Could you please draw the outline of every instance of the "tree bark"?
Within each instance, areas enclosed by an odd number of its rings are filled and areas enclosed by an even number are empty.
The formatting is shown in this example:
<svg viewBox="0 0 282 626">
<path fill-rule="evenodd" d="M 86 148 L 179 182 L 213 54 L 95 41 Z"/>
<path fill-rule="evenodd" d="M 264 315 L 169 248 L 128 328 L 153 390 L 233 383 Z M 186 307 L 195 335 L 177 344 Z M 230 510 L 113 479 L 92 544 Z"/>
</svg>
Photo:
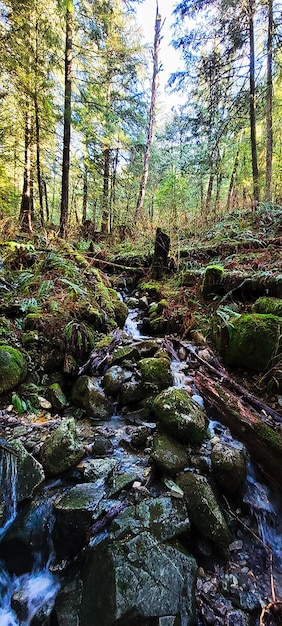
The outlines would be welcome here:
<svg viewBox="0 0 282 626">
<path fill-rule="evenodd" d="M 109 193 L 110 171 L 110 148 L 105 148 L 104 153 L 103 181 L 103 209 L 102 216 L 101 231 L 104 235 L 109 233 Z"/>
<path fill-rule="evenodd" d="M 88 195 L 88 174 L 87 167 L 86 164 L 84 169 L 83 186 L 83 197 L 82 216 L 82 224 L 86 223 L 87 215 Z"/>
<path fill-rule="evenodd" d="M 31 180 L 32 160 L 31 156 L 32 152 L 31 146 L 32 142 L 32 132 L 31 115 L 29 103 L 27 105 L 27 110 L 25 116 L 25 134 L 24 175 L 23 188 L 20 211 L 20 217 L 21 229 L 30 233 L 32 233 L 32 185 Z"/>
<path fill-rule="evenodd" d="M 234 185 L 239 163 L 239 158 L 240 148 L 243 136 L 243 131 L 241 131 L 236 153 L 234 161 L 233 169 L 231 175 L 229 187 L 228 191 L 228 195 L 226 205 L 226 210 L 228 211 L 230 207 L 232 196 L 234 192 Z"/>
<path fill-rule="evenodd" d="M 153 55 L 153 72 L 151 92 L 151 99 L 148 124 L 147 139 L 143 164 L 143 172 L 141 178 L 140 185 L 135 214 L 135 223 L 139 221 L 143 211 L 144 202 L 146 191 L 149 171 L 149 167 L 154 126 L 157 88 L 157 78 L 159 71 L 159 63 L 158 59 L 160 43 L 161 39 L 160 35 L 161 29 L 161 17 L 158 10 L 158 4 L 157 2 L 156 10 L 154 44 Z"/>
<path fill-rule="evenodd" d="M 72 13 L 67 7 L 66 14 L 66 34 L 65 57 L 65 84 L 64 107 L 64 125 L 63 148 L 62 179 L 61 205 L 60 218 L 60 224 L 59 235 L 63 238 L 67 238 L 68 232 L 68 221 L 69 199 L 69 180 L 70 158 L 71 119 L 71 101 L 72 79 Z"/>
<path fill-rule="evenodd" d="M 256 121 L 255 98 L 256 93 L 255 82 L 255 55 L 254 32 L 254 22 L 255 0 L 249 0 L 249 53 L 250 55 L 249 60 L 250 84 L 249 105 L 251 140 L 252 167 L 253 183 L 253 190 L 254 208 L 256 208 L 260 200 L 259 187 L 259 177 L 257 153 L 256 130 Z"/>
<path fill-rule="evenodd" d="M 37 175 L 37 179 L 39 198 L 40 214 L 40 218 L 41 226 L 44 227 L 44 218 L 43 195 L 43 189 L 41 173 L 41 161 L 40 138 L 40 132 L 39 111 L 37 97 L 35 94 L 35 119 L 36 141 L 36 159 Z"/>
<path fill-rule="evenodd" d="M 164 273 L 168 266 L 168 257 L 170 245 L 170 240 L 169 236 L 164 233 L 159 227 L 156 231 L 155 244 L 154 255 L 150 274 L 152 279 L 159 280 L 163 278 Z"/>
<path fill-rule="evenodd" d="M 273 49 L 273 0 L 268 0 L 268 28 L 267 51 L 267 78 L 266 101 L 266 177 L 265 200 L 271 203 L 272 199 L 272 170 L 273 148 L 273 134 L 272 119 L 273 97 L 273 82 L 272 71 Z"/>
</svg>

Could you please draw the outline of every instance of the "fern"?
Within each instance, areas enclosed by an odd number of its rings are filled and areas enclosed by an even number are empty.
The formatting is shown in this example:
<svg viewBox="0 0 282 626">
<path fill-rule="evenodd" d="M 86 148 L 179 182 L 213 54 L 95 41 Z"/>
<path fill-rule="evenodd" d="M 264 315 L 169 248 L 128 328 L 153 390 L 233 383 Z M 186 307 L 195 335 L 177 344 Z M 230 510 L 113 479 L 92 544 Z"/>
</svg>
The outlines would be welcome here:
<svg viewBox="0 0 282 626">
<path fill-rule="evenodd" d="M 44 298 L 49 295 L 52 290 L 54 286 L 54 281 L 52 280 L 44 280 L 41 284 L 38 290 L 37 295 L 39 299 Z"/>
<path fill-rule="evenodd" d="M 61 283 L 65 284 L 70 288 L 70 292 L 76 296 L 80 296 L 85 297 L 87 296 L 87 292 L 86 289 L 83 288 L 69 280 L 65 278 L 61 278 L 60 281 Z"/>
<path fill-rule="evenodd" d="M 240 317 L 240 313 L 239 313 L 235 311 L 230 307 L 226 305 L 227 306 L 220 306 L 216 311 L 216 315 L 220 318 L 221 322 L 227 329 L 230 336 L 231 336 L 234 326 L 230 320 L 232 318 L 236 317 Z"/>
<path fill-rule="evenodd" d="M 79 357 L 82 357 L 90 351 L 94 347 L 95 343 L 95 335 L 93 329 L 83 322 L 80 322 L 72 320 L 65 325 L 64 332 L 64 336 L 67 350 L 75 354 Z"/>
</svg>

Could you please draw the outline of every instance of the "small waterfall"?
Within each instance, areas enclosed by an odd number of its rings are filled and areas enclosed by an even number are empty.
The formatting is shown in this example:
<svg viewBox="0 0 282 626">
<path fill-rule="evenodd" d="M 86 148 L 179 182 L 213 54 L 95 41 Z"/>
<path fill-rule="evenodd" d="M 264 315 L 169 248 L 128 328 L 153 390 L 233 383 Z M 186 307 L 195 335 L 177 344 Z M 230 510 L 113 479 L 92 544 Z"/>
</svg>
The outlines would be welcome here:
<svg viewBox="0 0 282 626">
<path fill-rule="evenodd" d="M 0 502 L 0 523 L 2 527 L 0 529 L 0 540 L 4 535 L 8 528 L 15 519 L 17 511 L 17 459 L 16 455 L 1 446 L 0 451 L 0 493 L 2 502 Z"/>
<path fill-rule="evenodd" d="M 124 326 L 124 331 L 134 339 L 139 339 L 141 338 L 141 334 L 138 328 L 138 320 L 139 310 L 135 309 L 131 309 L 133 310 L 130 310 Z"/>
</svg>

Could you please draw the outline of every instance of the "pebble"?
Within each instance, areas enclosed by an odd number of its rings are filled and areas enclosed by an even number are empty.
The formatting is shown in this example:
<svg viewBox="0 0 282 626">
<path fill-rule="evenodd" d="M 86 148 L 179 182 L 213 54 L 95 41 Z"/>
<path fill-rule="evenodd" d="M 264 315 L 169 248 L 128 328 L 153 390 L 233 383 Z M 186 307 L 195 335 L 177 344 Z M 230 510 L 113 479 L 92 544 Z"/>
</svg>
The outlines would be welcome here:
<svg viewBox="0 0 282 626">
<path fill-rule="evenodd" d="M 238 540 L 233 542 L 229 545 L 229 550 L 232 551 L 238 551 L 242 549 L 243 547 L 243 542 L 242 540 Z"/>
</svg>

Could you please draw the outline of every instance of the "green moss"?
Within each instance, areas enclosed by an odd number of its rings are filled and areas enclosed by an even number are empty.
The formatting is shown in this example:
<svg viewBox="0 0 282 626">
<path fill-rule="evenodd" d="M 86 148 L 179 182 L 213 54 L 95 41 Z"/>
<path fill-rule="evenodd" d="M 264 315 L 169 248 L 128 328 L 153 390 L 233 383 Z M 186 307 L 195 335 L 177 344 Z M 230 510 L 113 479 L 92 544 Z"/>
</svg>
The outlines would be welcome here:
<svg viewBox="0 0 282 626">
<path fill-rule="evenodd" d="M 18 350 L 7 345 L 0 345 L 0 393 L 14 388 L 16 386 L 24 379 L 27 373 L 27 365 L 24 357 L 22 353 Z"/>
<path fill-rule="evenodd" d="M 170 370 L 170 363 L 167 358 L 162 357 L 156 358 L 147 358 L 139 360 L 139 366 L 141 373 L 142 379 L 145 384 L 149 384 L 154 386 L 157 390 L 161 390 L 167 388 L 173 384 L 173 379 L 172 374 Z"/>
<path fill-rule="evenodd" d="M 255 314 L 246 314 L 229 320 L 228 330 L 224 324 L 221 329 L 221 343 L 220 350 L 226 364 L 252 369 L 256 371 L 262 371 L 280 351 L 279 342 L 281 334 L 282 320 L 278 317 L 273 315 Z"/>
<path fill-rule="evenodd" d="M 160 299 L 162 296 L 162 287 L 159 281 L 154 281 L 146 282 L 144 281 L 139 283 L 140 290 L 141 290 L 148 293 L 150 297 Z"/>
<path fill-rule="evenodd" d="M 282 455 L 282 439 L 281 434 L 275 431 L 266 424 L 262 422 L 258 422 L 254 425 L 254 429 L 258 436 L 260 440 L 264 441 L 274 451 Z"/>
<path fill-rule="evenodd" d="M 266 314 L 272 314 L 279 317 L 282 317 L 282 299 L 269 297 L 262 297 L 257 299 L 252 308 L 255 313 Z"/>
<path fill-rule="evenodd" d="M 224 269 L 222 266 L 215 264 L 206 267 L 203 280 L 202 287 L 202 294 L 204 298 L 207 298 L 218 291 L 218 287 L 222 284 L 224 276 Z"/>
</svg>

